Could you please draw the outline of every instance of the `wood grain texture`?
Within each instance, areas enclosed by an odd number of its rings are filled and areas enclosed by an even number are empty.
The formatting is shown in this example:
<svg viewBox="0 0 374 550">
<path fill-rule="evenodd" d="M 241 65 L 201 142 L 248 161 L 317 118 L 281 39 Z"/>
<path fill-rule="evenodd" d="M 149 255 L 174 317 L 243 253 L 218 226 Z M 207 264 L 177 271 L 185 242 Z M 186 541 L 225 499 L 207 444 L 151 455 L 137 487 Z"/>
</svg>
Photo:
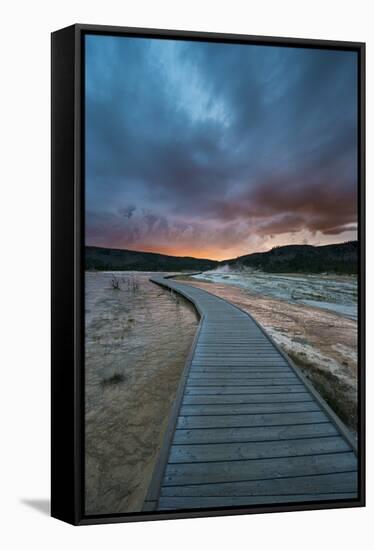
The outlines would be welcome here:
<svg viewBox="0 0 374 550">
<path fill-rule="evenodd" d="M 267 496 L 297 494 L 316 494 L 336 492 L 355 492 L 357 483 L 357 472 L 353 471 L 344 472 L 279 478 L 258 481 L 256 480 L 239 482 L 191 485 L 163 487 L 161 492 L 161 496 L 181 497 L 186 496 L 194 497 L 198 496 L 205 497 L 209 496 L 218 497 L 233 496 L 231 497 L 244 496 Z"/>
<path fill-rule="evenodd" d="M 326 500 L 353 499 L 357 496 L 355 491 L 348 493 L 329 493 L 311 494 L 289 495 L 276 495 L 248 497 L 192 497 L 160 497 L 158 510 L 164 510 L 205 508 L 211 508 L 222 507 L 226 508 L 233 507 L 266 504 L 272 504 L 319 501 Z"/>
</svg>

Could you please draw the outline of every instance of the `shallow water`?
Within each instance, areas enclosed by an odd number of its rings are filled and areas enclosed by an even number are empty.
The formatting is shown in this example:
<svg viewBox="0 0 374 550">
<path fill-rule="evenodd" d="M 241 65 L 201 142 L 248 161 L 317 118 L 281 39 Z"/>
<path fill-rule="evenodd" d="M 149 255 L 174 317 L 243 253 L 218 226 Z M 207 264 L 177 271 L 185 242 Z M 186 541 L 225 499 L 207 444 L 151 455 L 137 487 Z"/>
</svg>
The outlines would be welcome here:
<svg viewBox="0 0 374 550">
<path fill-rule="evenodd" d="M 86 272 L 85 426 L 86 492 L 86 514 L 140 511 L 143 503 L 179 381 L 198 323 L 198 318 L 192 306 L 180 297 L 150 282 L 148 273 L 101 273 Z M 112 281 L 114 277 L 119 281 L 119 289 L 112 289 Z"/>
<path fill-rule="evenodd" d="M 248 290 L 251 294 L 267 296 L 286 301 L 293 304 L 302 304 L 328 310 L 351 319 L 357 319 L 357 278 L 353 276 L 337 276 L 285 274 L 275 274 L 252 271 L 236 271 L 225 268 L 202 273 L 194 276 L 194 279 L 236 286 Z"/>
</svg>

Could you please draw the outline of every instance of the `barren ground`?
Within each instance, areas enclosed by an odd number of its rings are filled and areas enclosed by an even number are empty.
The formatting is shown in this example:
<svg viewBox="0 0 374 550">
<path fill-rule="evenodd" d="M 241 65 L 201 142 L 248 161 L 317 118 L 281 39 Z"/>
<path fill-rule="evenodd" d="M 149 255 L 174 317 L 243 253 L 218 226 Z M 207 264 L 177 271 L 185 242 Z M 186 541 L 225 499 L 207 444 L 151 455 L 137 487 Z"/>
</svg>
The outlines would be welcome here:
<svg viewBox="0 0 374 550">
<path fill-rule="evenodd" d="M 136 512 L 141 510 L 182 370 L 196 330 L 198 319 L 192 307 L 182 299 L 148 281 L 149 274 L 116 273 L 121 289 L 115 290 L 111 288 L 112 273 L 87 273 L 86 274 L 86 329 L 85 404 L 86 514 Z"/>
</svg>

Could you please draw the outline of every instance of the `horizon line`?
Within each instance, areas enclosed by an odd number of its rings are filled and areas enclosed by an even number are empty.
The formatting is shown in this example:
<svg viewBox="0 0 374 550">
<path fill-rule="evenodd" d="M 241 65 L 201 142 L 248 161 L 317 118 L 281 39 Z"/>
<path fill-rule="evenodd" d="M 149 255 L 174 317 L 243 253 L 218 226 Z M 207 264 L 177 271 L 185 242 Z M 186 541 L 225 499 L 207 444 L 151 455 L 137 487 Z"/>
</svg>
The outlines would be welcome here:
<svg viewBox="0 0 374 550">
<path fill-rule="evenodd" d="M 180 256 L 178 255 L 166 254 L 161 252 L 153 251 L 138 250 L 127 248 L 122 248 L 103 246 L 98 245 L 84 244 L 85 247 L 97 248 L 111 250 L 134 252 L 145 254 L 155 254 L 172 258 L 187 258 L 197 260 L 205 260 L 220 263 L 240 258 L 240 257 L 255 254 L 263 254 L 271 251 L 276 248 L 284 248 L 290 246 L 307 246 L 315 248 L 320 248 L 328 246 L 340 245 L 344 244 L 358 242 L 358 238 L 353 240 L 350 240 L 341 242 L 325 244 L 321 245 L 316 245 L 301 243 L 303 244 L 294 243 L 286 245 L 276 246 L 273 247 L 261 252 L 252 252 L 247 254 L 243 254 L 239 256 L 228 258 L 222 260 L 218 260 L 210 258 L 201 258 L 193 256 L 185 255 Z"/>
</svg>

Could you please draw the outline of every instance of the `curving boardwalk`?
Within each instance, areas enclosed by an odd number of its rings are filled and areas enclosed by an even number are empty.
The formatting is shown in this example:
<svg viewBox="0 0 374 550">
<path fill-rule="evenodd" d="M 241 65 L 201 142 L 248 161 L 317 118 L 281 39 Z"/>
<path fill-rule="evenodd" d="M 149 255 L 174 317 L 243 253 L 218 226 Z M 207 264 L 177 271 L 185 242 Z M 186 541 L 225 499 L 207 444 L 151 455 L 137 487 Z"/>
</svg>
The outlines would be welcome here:
<svg viewBox="0 0 374 550">
<path fill-rule="evenodd" d="M 161 276 L 154 276 L 151 281 L 181 294 L 195 305 L 201 317 L 199 327 L 186 365 L 152 481 L 143 510 L 168 510 L 268 504 L 357 498 L 357 462 L 355 444 L 346 428 L 296 368 L 251 316 L 226 301 L 198 288 Z"/>
</svg>

